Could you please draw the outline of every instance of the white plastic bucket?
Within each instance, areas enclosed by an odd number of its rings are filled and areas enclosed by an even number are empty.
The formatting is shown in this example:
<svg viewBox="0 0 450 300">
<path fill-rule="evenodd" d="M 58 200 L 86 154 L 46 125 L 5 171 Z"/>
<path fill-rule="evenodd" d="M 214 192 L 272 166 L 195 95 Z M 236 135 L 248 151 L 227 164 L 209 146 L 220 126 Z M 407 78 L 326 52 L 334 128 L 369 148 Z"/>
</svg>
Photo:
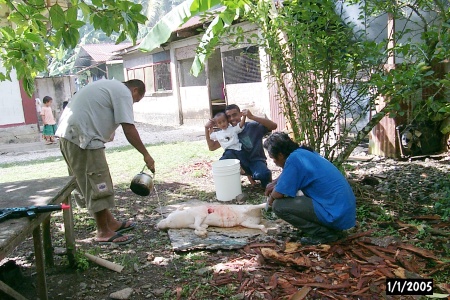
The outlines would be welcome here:
<svg viewBox="0 0 450 300">
<path fill-rule="evenodd" d="M 232 200 L 242 193 L 241 187 L 240 174 L 240 164 L 239 160 L 235 159 L 227 159 L 223 160 L 220 160 L 212 163 L 212 168 L 213 176 L 216 192 L 216 196 L 219 201 L 230 201 Z"/>
</svg>

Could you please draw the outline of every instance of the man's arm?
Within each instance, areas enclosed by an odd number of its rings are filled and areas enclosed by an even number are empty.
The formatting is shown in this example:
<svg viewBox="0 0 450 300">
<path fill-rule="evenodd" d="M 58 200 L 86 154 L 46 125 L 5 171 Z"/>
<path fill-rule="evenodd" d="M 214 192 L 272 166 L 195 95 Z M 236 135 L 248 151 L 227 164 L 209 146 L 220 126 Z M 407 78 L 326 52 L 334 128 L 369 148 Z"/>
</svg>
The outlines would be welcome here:
<svg viewBox="0 0 450 300">
<path fill-rule="evenodd" d="M 272 193 L 275 187 L 278 180 L 278 178 L 274 180 L 267 185 L 265 189 L 265 195 L 268 196 Z"/>
<path fill-rule="evenodd" d="M 273 190 L 271 194 L 269 196 L 267 200 L 269 206 L 273 206 L 272 205 L 275 199 L 283 198 L 284 196 L 284 195 L 274 190 Z"/>
<path fill-rule="evenodd" d="M 205 137 L 207 142 L 208 148 L 210 151 L 214 151 L 221 147 L 219 142 L 217 141 L 215 141 L 210 138 L 210 134 L 213 128 L 214 124 L 215 123 L 211 120 L 209 120 L 205 125 Z"/>
<path fill-rule="evenodd" d="M 155 162 L 154 160 L 148 152 L 144 144 L 143 144 L 139 134 L 134 124 L 122 123 L 121 123 L 124 133 L 129 143 L 138 151 L 144 156 L 144 160 L 146 164 L 146 166 L 153 172 L 151 173 L 155 173 Z"/>
<path fill-rule="evenodd" d="M 247 109 L 243 109 L 242 112 L 245 117 L 246 115 L 248 119 L 255 121 L 266 127 L 269 131 L 272 131 L 276 129 L 277 128 L 277 124 L 274 122 L 264 117 L 265 118 L 254 116 L 251 112 L 251 111 Z"/>
</svg>

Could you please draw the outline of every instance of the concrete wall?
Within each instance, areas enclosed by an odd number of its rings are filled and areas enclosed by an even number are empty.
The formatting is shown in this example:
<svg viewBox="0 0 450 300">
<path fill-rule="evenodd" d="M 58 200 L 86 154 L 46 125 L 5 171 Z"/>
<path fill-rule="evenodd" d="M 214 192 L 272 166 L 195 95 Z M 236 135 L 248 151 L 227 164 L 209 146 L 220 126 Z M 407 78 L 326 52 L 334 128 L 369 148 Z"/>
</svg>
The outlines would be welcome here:
<svg viewBox="0 0 450 300">
<path fill-rule="evenodd" d="M 115 79 L 123 82 L 124 80 L 125 82 L 124 70 L 123 63 L 115 63 L 111 64 L 107 64 L 107 67 L 108 79 Z"/>
<path fill-rule="evenodd" d="M 139 103 L 135 103 L 133 107 L 134 111 L 135 121 L 138 122 L 156 125 L 176 126 L 180 125 L 177 100 L 173 95 L 163 95 L 159 96 L 147 96 L 142 99 Z"/>
<path fill-rule="evenodd" d="M 12 81 L 4 81 L 0 82 L 0 109 L 1 113 L 0 122 L 0 126 L 17 125 L 21 125 L 25 124 L 25 117 L 23 108 L 22 103 L 22 98 L 20 90 L 20 86 L 19 82 L 16 78 L 16 73 L 13 69 L 11 76 Z M 4 66 L 0 65 L 0 72 L 5 72 Z"/>
<path fill-rule="evenodd" d="M 32 142 L 39 141 L 39 131 L 37 125 L 37 115 L 34 103 L 34 99 L 27 96 L 21 87 L 20 83 L 16 78 L 16 72 L 13 70 L 11 74 L 12 81 L 6 81 L 0 82 L 0 109 L 1 113 L 0 118 L 0 143 L 11 143 Z M 4 72 L 4 67 L 0 64 L 0 72 Z"/>
<path fill-rule="evenodd" d="M 194 86 L 192 87 L 180 87 L 180 96 L 183 100 L 182 105 L 183 119 L 183 123 L 187 125 L 203 125 L 209 120 L 210 116 L 210 109 L 209 102 L 208 91 L 206 86 Z"/>
<path fill-rule="evenodd" d="M 184 59 L 193 58 L 195 54 L 195 50 L 198 45 L 198 36 L 188 38 L 173 42 L 164 48 L 165 50 L 170 49 L 172 91 L 149 93 L 138 103 L 134 104 L 135 121 L 158 125 L 169 125 L 176 126 L 181 124 L 192 125 L 204 125 L 211 116 L 211 100 L 223 97 L 220 82 L 213 81 L 219 78 L 223 81 L 222 75 L 219 76 L 213 72 L 216 66 L 211 65 L 210 76 L 214 73 L 217 78 L 208 78 L 214 90 L 212 93 L 206 85 L 180 87 L 179 61 Z M 262 82 L 226 85 L 228 104 L 236 103 L 243 109 L 249 109 L 257 116 L 270 116 L 269 94 L 266 79 L 266 53 L 260 52 Z M 155 49 L 152 53 L 146 53 L 133 50 L 123 55 L 124 74 L 127 74 L 127 70 L 153 66 L 152 54 L 163 51 L 163 49 Z M 243 24 L 244 30 L 250 34 L 257 32 L 252 24 Z M 220 52 L 227 51 L 229 47 L 221 47 Z M 217 63 L 221 64 L 220 58 L 217 53 Z"/>
<path fill-rule="evenodd" d="M 147 88 L 147 92 L 144 98 L 138 103 L 134 104 L 134 111 L 135 121 L 150 124 L 157 125 L 176 126 L 180 125 L 180 118 L 178 100 L 175 91 L 169 91 L 152 93 L 148 92 L 152 89 Z M 151 66 L 153 62 L 151 54 L 138 51 L 123 55 L 123 65 L 125 69 L 124 72 L 126 75 L 126 68 L 130 69 Z M 171 65 L 172 79 L 172 89 L 176 88 L 176 82 L 174 82 L 174 77 L 175 67 Z M 160 48 L 154 52 L 161 52 Z M 129 79 L 127 76 L 125 80 Z"/>
<path fill-rule="evenodd" d="M 40 141 L 40 133 L 37 124 L 28 124 L 26 125 L 19 125 L 12 127 L 3 127 L 5 128 L 0 127 L 0 144 L 16 144 L 21 143 L 36 142 Z"/>
<path fill-rule="evenodd" d="M 237 104 L 241 109 L 249 109 L 254 115 L 261 116 L 270 116 L 270 112 L 265 108 L 268 106 L 269 98 L 269 94 L 267 86 L 265 82 L 257 82 L 253 83 L 232 84 L 226 85 L 228 104 Z"/>
<path fill-rule="evenodd" d="M 176 86 L 181 104 L 182 122 L 187 125 L 202 125 L 206 123 L 211 116 L 210 110 L 210 104 L 209 91 L 206 85 L 206 80 L 198 83 L 192 78 L 196 85 L 182 87 L 180 82 L 181 74 L 176 74 Z M 180 73 L 180 61 L 187 59 L 192 59 L 195 55 L 195 50 L 198 44 L 198 40 L 197 37 L 192 37 L 171 44 L 171 49 L 174 57 L 173 62 L 177 63 L 176 71 Z M 183 76 L 194 76 L 186 73 Z"/>
</svg>

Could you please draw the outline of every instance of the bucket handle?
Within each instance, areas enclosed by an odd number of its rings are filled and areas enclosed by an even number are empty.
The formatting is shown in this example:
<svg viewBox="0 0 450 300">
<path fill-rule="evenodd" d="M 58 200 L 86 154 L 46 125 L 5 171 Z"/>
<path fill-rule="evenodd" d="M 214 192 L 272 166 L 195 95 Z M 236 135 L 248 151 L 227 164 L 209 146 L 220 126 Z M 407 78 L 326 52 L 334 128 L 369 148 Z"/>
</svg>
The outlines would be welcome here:
<svg viewBox="0 0 450 300">
<path fill-rule="evenodd" d="M 152 175 L 147 174 L 152 178 L 156 177 L 155 176 L 155 173 L 152 172 Z M 143 170 L 142 168 L 141 173 L 144 173 L 144 171 L 146 167 L 146 165 L 144 165 Z"/>
</svg>

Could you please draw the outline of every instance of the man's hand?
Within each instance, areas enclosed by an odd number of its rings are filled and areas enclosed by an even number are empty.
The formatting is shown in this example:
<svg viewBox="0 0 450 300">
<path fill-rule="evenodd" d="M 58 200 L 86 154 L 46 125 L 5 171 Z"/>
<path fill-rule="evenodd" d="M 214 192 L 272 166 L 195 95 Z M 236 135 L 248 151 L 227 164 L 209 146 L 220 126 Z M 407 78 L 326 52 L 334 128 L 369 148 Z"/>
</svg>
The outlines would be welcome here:
<svg viewBox="0 0 450 300">
<path fill-rule="evenodd" d="M 147 156 L 144 156 L 144 160 L 148 169 L 154 174 L 155 172 L 155 162 L 153 158 L 149 155 L 145 155 Z"/>
<path fill-rule="evenodd" d="M 251 111 L 247 109 L 243 109 L 241 112 L 242 115 L 253 121 L 255 121 L 266 127 L 269 131 L 272 131 L 276 129 L 277 128 L 277 124 L 274 122 L 264 117 L 260 117 L 253 115 Z"/>
<path fill-rule="evenodd" d="M 210 135 L 213 131 L 213 128 L 215 124 L 215 121 L 211 119 L 205 124 L 205 138 L 207 142 L 208 148 L 210 151 L 214 151 L 220 148 L 221 147 L 219 142 L 211 140 Z"/>
<path fill-rule="evenodd" d="M 265 196 L 270 196 L 270 195 L 274 189 L 274 188 L 276 185 L 276 181 L 273 181 L 268 184 L 267 185 L 265 189 L 265 193 L 264 191 Z"/>
<path fill-rule="evenodd" d="M 248 109 L 243 109 L 241 112 L 243 116 L 246 116 L 247 118 L 252 119 L 253 117 L 253 116 L 252 112 Z"/>
<path fill-rule="evenodd" d="M 111 135 L 108 141 L 106 142 L 110 142 L 114 140 L 115 136 L 115 130 Z"/>
</svg>

